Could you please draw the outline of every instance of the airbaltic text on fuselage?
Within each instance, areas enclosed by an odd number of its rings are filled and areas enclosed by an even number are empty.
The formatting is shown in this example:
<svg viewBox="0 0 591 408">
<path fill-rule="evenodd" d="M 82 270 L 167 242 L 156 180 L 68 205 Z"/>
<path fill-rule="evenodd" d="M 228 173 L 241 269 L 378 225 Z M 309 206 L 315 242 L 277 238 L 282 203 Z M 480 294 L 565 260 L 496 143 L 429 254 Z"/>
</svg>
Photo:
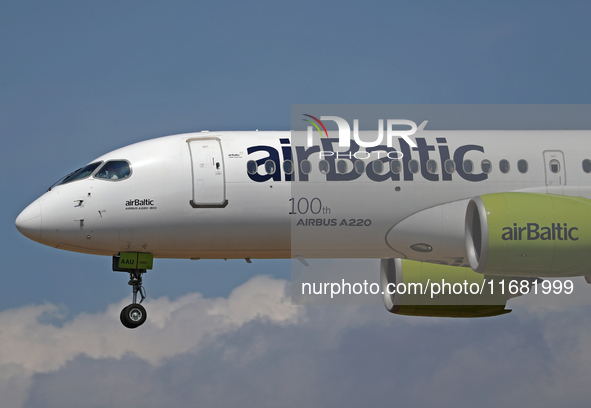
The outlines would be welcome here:
<svg viewBox="0 0 591 408">
<path fill-rule="evenodd" d="M 574 234 L 578 231 L 578 227 L 568 227 L 567 223 L 562 224 L 558 223 L 552 223 L 551 226 L 541 226 L 536 223 L 527 223 L 526 226 L 519 226 L 515 222 L 512 227 L 506 227 L 502 228 L 502 234 L 501 238 L 506 241 L 511 240 L 556 240 L 565 241 L 569 240 L 576 241 L 580 238 Z"/>
<path fill-rule="evenodd" d="M 471 144 L 459 146 L 454 151 L 450 151 L 446 138 L 439 137 L 429 143 L 425 137 L 415 137 L 417 147 L 412 147 L 402 138 L 398 138 L 399 149 L 384 145 L 365 147 L 362 151 L 356 142 L 352 139 L 348 151 L 334 151 L 338 146 L 339 138 L 326 138 L 320 139 L 322 146 L 292 146 L 289 138 L 280 138 L 280 149 L 264 145 L 252 146 L 247 149 L 248 156 L 255 154 L 260 157 L 260 151 L 267 154 L 263 157 L 255 160 L 257 169 L 264 168 L 265 162 L 271 159 L 275 164 L 276 172 L 272 174 L 267 174 L 263 171 L 252 174 L 247 172 L 249 178 L 256 182 L 275 181 L 290 181 L 295 180 L 294 174 L 286 174 L 282 166 L 282 161 L 290 161 L 294 163 L 294 170 L 297 171 L 299 181 L 309 181 L 308 174 L 303 172 L 301 163 L 316 153 L 329 163 L 329 170 L 325 175 L 327 181 L 349 181 L 359 179 L 362 175 L 355 171 L 355 163 L 359 160 L 365 160 L 376 159 L 365 163 L 365 174 L 371 181 L 413 181 L 419 174 L 411 172 L 409 164 L 412 159 L 420 163 L 420 175 L 424 179 L 430 181 L 451 181 L 454 176 L 468 181 L 477 182 L 488 179 L 488 174 L 484 172 L 478 173 L 469 173 L 464 171 L 463 164 L 465 155 L 469 152 L 477 152 L 484 153 L 484 146 Z M 401 168 L 398 174 L 391 171 L 385 171 L 381 174 L 375 173 L 372 165 L 373 161 L 382 161 L 386 170 L 394 158 L 400 160 Z M 345 159 L 351 162 L 354 166 L 347 166 L 347 172 L 343 173 L 336 172 L 336 161 Z M 439 172 L 429 172 L 426 165 L 429 160 L 437 160 L 440 164 Z M 453 160 L 455 169 L 450 173 L 442 170 L 444 163 L 449 160 Z"/>
<path fill-rule="evenodd" d="M 125 202 L 125 210 L 157 210 L 157 207 L 155 205 L 155 201 L 152 199 L 130 199 Z"/>
<path fill-rule="evenodd" d="M 154 200 L 152 199 L 131 199 L 127 201 L 126 202 L 125 206 L 153 206 L 154 204 Z"/>
</svg>

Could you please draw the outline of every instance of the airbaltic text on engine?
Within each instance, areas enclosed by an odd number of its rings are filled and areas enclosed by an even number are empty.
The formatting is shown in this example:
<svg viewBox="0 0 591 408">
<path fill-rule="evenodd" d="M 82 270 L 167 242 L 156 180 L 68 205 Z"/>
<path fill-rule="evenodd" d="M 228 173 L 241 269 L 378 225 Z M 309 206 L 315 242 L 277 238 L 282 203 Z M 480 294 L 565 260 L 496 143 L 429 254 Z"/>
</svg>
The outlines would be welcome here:
<svg viewBox="0 0 591 408">
<path fill-rule="evenodd" d="M 540 225 L 536 223 L 528 223 L 523 227 L 518 226 L 515 222 L 512 227 L 505 227 L 501 230 L 503 231 L 501 238 L 506 241 L 511 240 L 521 240 L 525 239 L 529 241 L 536 240 L 558 240 L 562 241 L 567 240 L 577 241 L 579 239 L 577 236 L 573 236 L 573 232 L 578 231 L 577 227 L 568 228 L 565 222 L 563 227 L 558 223 L 552 223 L 550 227 L 546 226 L 540 227 Z"/>
</svg>

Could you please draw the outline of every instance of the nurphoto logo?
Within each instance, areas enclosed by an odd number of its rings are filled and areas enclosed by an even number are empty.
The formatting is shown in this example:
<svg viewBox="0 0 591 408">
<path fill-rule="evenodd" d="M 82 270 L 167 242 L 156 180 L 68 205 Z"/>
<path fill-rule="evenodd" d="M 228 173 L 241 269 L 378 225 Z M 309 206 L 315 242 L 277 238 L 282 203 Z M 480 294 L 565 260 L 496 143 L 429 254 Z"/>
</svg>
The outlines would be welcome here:
<svg viewBox="0 0 591 408">
<path fill-rule="evenodd" d="M 345 148 L 350 148 L 350 141 L 351 129 L 349 123 L 343 118 L 336 116 L 321 116 L 320 119 L 308 114 L 303 115 L 315 120 L 302 119 L 315 127 L 322 137 L 328 138 L 328 134 L 325 126 L 322 121 L 330 120 L 335 122 L 338 126 L 339 142 L 339 146 Z M 386 132 L 386 146 L 393 147 L 392 138 L 403 138 L 411 147 L 416 148 L 416 143 L 409 137 L 417 131 L 417 127 L 416 123 L 410 120 L 387 119 Z M 359 136 L 359 120 L 354 118 L 353 131 L 353 138 L 358 145 L 362 147 L 374 147 L 382 144 L 384 137 L 384 119 L 378 119 L 377 138 L 373 141 L 366 142 L 361 140 Z M 312 126 L 308 126 L 307 141 L 307 147 L 313 146 L 313 130 Z M 397 128 L 401 126 L 411 128 L 406 130 Z"/>
</svg>

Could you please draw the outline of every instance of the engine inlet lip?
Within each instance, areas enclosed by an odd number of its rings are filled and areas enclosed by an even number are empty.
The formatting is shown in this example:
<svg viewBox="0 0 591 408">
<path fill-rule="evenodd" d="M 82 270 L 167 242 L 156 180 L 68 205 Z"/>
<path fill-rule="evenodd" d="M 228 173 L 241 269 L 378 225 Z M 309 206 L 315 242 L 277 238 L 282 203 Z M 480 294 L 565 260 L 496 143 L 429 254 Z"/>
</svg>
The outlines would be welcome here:
<svg viewBox="0 0 591 408">
<path fill-rule="evenodd" d="M 472 269 L 477 272 L 483 273 L 486 267 L 488 255 L 489 237 L 487 212 L 483 200 L 479 196 L 471 199 L 467 207 L 465 223 L 465 241 L 467 254 L 469 263 Z M 479 225 L 476 225 L 475 220 L 476 220 Z M 477 249 L 477 241 L 479 244 Z"/>
</svg>

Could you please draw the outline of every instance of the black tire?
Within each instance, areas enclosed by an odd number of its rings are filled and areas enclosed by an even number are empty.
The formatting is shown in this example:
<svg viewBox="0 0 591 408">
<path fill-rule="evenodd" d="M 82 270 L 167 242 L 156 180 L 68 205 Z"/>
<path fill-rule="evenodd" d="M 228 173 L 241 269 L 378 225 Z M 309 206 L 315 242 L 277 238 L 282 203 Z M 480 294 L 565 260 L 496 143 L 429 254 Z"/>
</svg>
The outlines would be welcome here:
<svg viewBox="0 0 591 408">
<path fill-rule="evenodd" d="M 124 308 L 121 312 L 120 317 L 121 323 L 126 327 L 131 329 L 136 328 L 143 324 L 146 320 L 147 316 L 147 312 L 143 306 L 139 304 L 130 304 Z"/>
<path fill-rule="evenodd" d="M 121 311 L 120 316 L 120 320 L 123 325 L 127 328 L 133 328 L 131 327 L 130 327 L 128 322 L 126 318 L 125 319 L 126 311 L 127 307 L 126 307 Z"/>
</svg>

